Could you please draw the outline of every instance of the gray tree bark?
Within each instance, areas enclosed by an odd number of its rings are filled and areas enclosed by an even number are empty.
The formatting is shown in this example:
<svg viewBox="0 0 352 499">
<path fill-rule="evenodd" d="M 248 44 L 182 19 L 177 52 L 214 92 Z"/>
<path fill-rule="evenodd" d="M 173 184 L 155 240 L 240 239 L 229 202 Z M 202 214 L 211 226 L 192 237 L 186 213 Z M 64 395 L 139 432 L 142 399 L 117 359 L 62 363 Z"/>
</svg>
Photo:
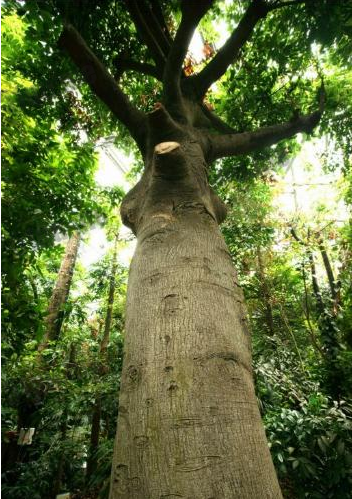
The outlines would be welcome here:
<svg viewBox="0 0 352 499">
<path fill-rule="evenodd" d="M 124 362 L 120 394 L 118 428 L 112 470 L 110 499 L 164 499 L 168 498 L 201 499 L 230 499 L 282 498 L 255 398 L 252 376 L 250 338 L 245 318 L 243 299 L 231 258 L 217 224 L 224 218 L 224 209 L 208 185 L 205 161 L 198 143 L 188 139 L 180 145 L 174 142 L 157 145 L 141 181 L 127 196 L 122 207 L 123 220 L 137 233 L 138 245 L 131 265 L 128 289 Z"/>
</svg>

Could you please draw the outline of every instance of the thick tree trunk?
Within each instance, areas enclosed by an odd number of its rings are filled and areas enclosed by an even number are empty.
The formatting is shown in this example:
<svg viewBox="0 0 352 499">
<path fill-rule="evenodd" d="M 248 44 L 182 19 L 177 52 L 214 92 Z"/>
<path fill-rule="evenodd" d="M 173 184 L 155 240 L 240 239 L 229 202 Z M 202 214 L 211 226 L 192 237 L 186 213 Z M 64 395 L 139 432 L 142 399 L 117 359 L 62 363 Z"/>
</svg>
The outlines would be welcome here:
<svg viewBox="0 0 352 499">
<path fill-rule="evenodd" d="M 135 0 L 125 4 L 134 21 L 139 37 L 145 41 L 157 67 L 153 68 L 163 79 L 162 104 L 157 103 L 154 111 L 147 116 L 133 106 L 101 62 L 72 25 L 65 24 L 59 42 L 80 70 L 89 86 L 129 130 L 143 156 L 145 167 L 142 179 L 126 198 L 122 212 L 123 220 L 139 237 L 130 277 L 127 312 L 126 353 L 122 377 L 118 435 L 112 473 L 111 498 L 152 498 L 183 497 L 188 499 L 282 497 L 270 456 L 253 389 L 249 340 L 243 321 L 240 290 L 234 281 L 231 260 L 217 227 L 224 217 L 223 205 L 209 186 L 207 177 L 209 164 L 218 158 L 250 153 L 302 132 L 310 133 L 321 117 L 325 93 L 321 90 L 319 110 L 308 115 L 298 116 L 286 123 L 264 127 L 252 132 L 216 134 L 213 129 L 232 132 L 220 119 L 203 111 L 202 100 L 206 91 L 240 55 L 244 45 L 250 38 L 257 23 L 272 10 L 286 6 L 288 2 L 252 2 L 228 40 L 211 61 L 196 77 L 181 79 L 185 57 L 195 29 L 212 4 L 209 0 L 181 1 L 181 21 L 170 47 L 159 30 Z"/>
<path fill-rule="evenodd" d="M 175 172 L 180 166 L 170 157 L 168 165 L 172 178 L 169 183 L 155 173 L 149 184 L 153 186 L 160 181 L 163 185 L 163 193 L 155 204 L 150 204 L 153 187 L 146 190 L 147 201 L 137 229 L 138 243 L 131 267 L 128 287 L 125 350 L 120 396 L 118 427 L 112 470 L 110 499 L 160 499 L 164 498 L 205 499 L 231 499 L 282 498 L 259 413 L 252 380 L 250 338 L 244 314 L 243 296 L 237 282 L 231 258 L 213 215 L 209 200 L 209 187 L 205 187 L 202 197 L 187 189 Z M 193 149 L 187 159 L 194 171 L 202 162 Z M 135 190 L 127 196 L 138 199 Z M 131 212 L 129 200 L 124 212 Z M 197 170 L 199 186 L 201 170 Z M 148 181 L 142 179 L 142 187 Z M 189 195 L 193 201 L 186 202 Z"/>
<path fill-rule="evenodd" d="M 80 233 L 76 231 L 72 235 L 67 243 L 65 252 L 58 275 L 56 283 L 49 303 L 48 312 L 45 321 L 46 329 L 42 340 L 38 347 L 39 352 L 43 351 L 48 345 L 49 342 L 58 338 L 64 317 L 64 311 L 63 309 L 68 297 L 69 293 L 80 241 Z"/>
</svg>

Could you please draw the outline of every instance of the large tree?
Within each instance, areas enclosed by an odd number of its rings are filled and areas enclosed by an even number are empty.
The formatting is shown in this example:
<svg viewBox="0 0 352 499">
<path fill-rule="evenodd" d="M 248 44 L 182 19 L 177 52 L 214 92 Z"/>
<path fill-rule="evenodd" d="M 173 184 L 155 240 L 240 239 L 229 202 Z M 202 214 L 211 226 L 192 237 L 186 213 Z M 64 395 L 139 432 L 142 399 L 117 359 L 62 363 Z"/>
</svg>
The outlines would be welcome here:
<svg viewBox="0 0 352 499">
<path fill-rule="evenodd" d="M 183 65 L 193 33 L 204 17 L 216 12 L 218 3 L 210 0 L 193 0 L 170 2 L 126 0 L 115 2 L 58 2 L 29 1 L 28 5 L 38 4 L 40 9 L 54 5 L 65 23 L 58 44 L 71 58 L 92 90 L 126 128 L 136 143 L 144 162 L 144 170 L 141 179 L 125 198 L 121 210 L 123 222 L 137 235 L 138 244 L 131 268 L 128 295 L 124 366 L 121 385 L 118 428 L 112 472 L 111 498 L 234 498 L 281 497 L 254 394 L 251 367 L 250 341 L 242 295 L 231 259 L 218 227 L 226 215 L 226 207 L 208 183 L 214 161 L 221 158 L 247 155 L 303 132 L 310 133 L 319 121 L 322 111 L 323 91 L 315 111 L 303 113 L 281 102 L 271 117 L 293 115 L 288 121 L 253 129 L 258 119 L 246 130 L 246 112 L 234 112 L 230 125 L 213 112 L 204 101 L 205 94 L 216 81 L 228 79 L 228 91 L 237 85 L 230 68 L 239 61 L 245 66 L 247 54 L 249 72 L 258 70 L 252 58 L 257 56 L 261 65 L 269 66 L 259 49 L 246 54 L 246 47 L 256 32 L 261 39 L 263 22 L 268 22 L 270 35 L 279 31 L 275 17 L 286 11 L 281 17 L 293 30 L 291 18 L 300 23 L 294 12 L 298 8 L 307 32 L 312 12 L 303 10 L 302 1 L 254 0 L 242 3 L 240 7 L 246 7 L 228 40 L 199 72 L 186 76 Z M 136 96 L 124 93 L 135 88 L 135 78 L 128 82 L 121 75 L 129 70 L 156 79 L 155 89 L 162 89 L 153 111 L 147 114 L 135 106 Z M 305 53 L 294 57 L 296 68 L 301 64 L 305 68 Z M 134 51 L 130 39 L 142 41 L 142 49 Z M 265 41 L 273 44 L 270 57 L 275 49 L 275 37 L 267 36 Z M 261 82 L 252 80 L 254 96 Z M 232 114 L 218 104 L 223 117 Z M 257 111 L 269 99 L 265 101 L 254 102 Z M 55 30 L 48 32 L 48 40 L 54 38 Z M 180 21 L 177 30 L 172 25 L 179 17 Z M 102 32 L 92 37 L 94 27 Z M 280 70 L 287 64 L 282 56 Z M 300 40 L 305 44 L 302 27 Z"/>
<path fill-rule="evenodd" d="M 246 326 L 243 300 L 229 254 L 218 227 L 226 215 L 225 206 L 208 184 L 208 171 L 213 161 L 219 158 L 247 153 L 276 143 L 299 132 L 310 132 L 319 121 L 321 108 L 311 114 L 295 116 L 289 121 L 250 132 L 235 133 L 207 108 L 202 100 L 210 86 L 223 76 L 236 59 L 258 23 L 273 10 L 288 6 L 281 2 L 253 1 L 227 42 L 198 74 L 185 78 L 182 68 L 193 33 L 201 19 L 212 5 L 210 0 L 195 0 L 181 2 L 181 20 L 173 41 L 156 3 L 126 2 L 138 34 L 148 48 L 155 63 L 151 70 L 162 80 L 162 99 L 148 115 L 135 108 L 111 75 L 72 25 L 66 23 L 59 42 L 76 64 L 95 93 L 129 130 L 143 156 L 145 168 L 141 179 L 124 200 L 121 211 L 123 221 L 137 236 L 138 244 L 131 268 L 129 283 L 124 364 L 121 387 L 117 439 L 112 471 L 111 498 L 193 497 L 251 498 L 260 496 L 275 498 L 281 497 L 253 390 L 249 334 Z"/>
</svg>

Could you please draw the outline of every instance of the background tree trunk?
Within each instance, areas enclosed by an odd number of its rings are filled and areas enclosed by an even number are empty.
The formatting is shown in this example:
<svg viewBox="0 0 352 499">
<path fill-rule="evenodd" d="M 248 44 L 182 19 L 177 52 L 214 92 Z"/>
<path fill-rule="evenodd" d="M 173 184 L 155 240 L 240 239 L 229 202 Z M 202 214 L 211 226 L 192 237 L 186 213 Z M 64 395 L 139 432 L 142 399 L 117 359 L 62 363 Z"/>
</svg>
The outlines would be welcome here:
<svg viewBox="0 0 352 499">
<path fill-rule="evenodd" d="M 331 294 L 332 302 L 335 303 L 337 296 L 337 287 L 333 271 L 328 254 L 327 253 L 327 252 L 323 241 L 321 237 L 318 242 L 319 246 L 319 248 L 323 261 L 328 280 Z"/>
<path fill-rule="evenodd" d="M 111 272 L 109 282 L 109 289 L 103 336 L 100 344 L 99 359 L 99 372 L 102 377 L 108 372 L 108 368 L 106 358 L 106 353 L 109 341 L 110 334 L 113 316 L 113 310 L 115 290 L 117 265 L 117 256 L 118 234 L 116 234 L 114 247 L 111 264 Z M 97 450 L 99 442 L 102 401 L 101 393 L 96 395 L 92 413 L 92 424 L 91 429 L 89 454 L 87 462 L 86 482 L 88 483 L 89 480 L 96 468 L 96 462 L 95 453 Z"/>
<path fill-rule="evenodd" d="M 52 295 L 49 304 L 48 313 L 45 320 L 46 329 L 42 340 L 38 347 L 38 352 L 40 353 L 47 348 L 49 342 L 58 338 L 63 320 L 63 307 L 67 300 L 69 293 L 74 269 L 80 241 L 80 233 L 75 231 L 68 241 Z M 43 403 L 45 395 L 40 389 L 35 394 L 31 393 L 27 394 L 22 398 L 18 408 L 18 433 L 23 426 L 28 428 L 35 424 L 33 420 L 36 413 Z M 18 460 L 19 448 L 17 441 L 13 443 L 13 450 L 9 455 L 8 462 L 4 462 L 4 468 L 8 469 L 12 469 Z M 34 298 L 38 299 L 37 292 L 34 282 L 31 282 Z"/>
<path fill-rule="evenodd" d="M 100 353 L 103 362 L 103 357 L 105 356 L 109 340 L 113 315 L 113 310 L 115 290 L 117 266 L 117 257 L 118 237 L 118 233 L 115 238 L 114 248 L 111 263 L 111 272 L 109 282 L 109 290 L 107 304 L 107 308 L 104 326 L 104 332 L 102 340 L 100 346 Z"/>
<path fill-rule="evenodd" d="M 268 330 L 268 333 L 272 336 L 274 335 L 275 329 L 273 317 L 273 312 L 271 302 L 271 296 L 270 291 L 265 273 L 262 252 L 260 247 L 258 245 L 257 249 L 258 267 L 258 272 L 260 280 L 262 295 L 263 300 L 265 305 L 265 319 Z"/>
<path fill-rule="evenodd" d="M 58 460 L 51 491 L 51 499 L 56 499 L 56 497 L 60 492 L 62 481 L 63 481 L 66 456 L 63 448 Z M 68 380 L 72 380 L 74 376 L 75 369 L 77 368 L 76 357 L 76 346 L 74 342 L 70 346 L 69 359 L 66 368 L 66 375 Z M 66 406 L 62 416 L 62 421 L 60 427 L 61 439 L 61 443 L 65 441 L 67 436 L 68 420 L 68 411 Z"/>
<path fill-rule="evenodd" d="M 58 275 L 56 283 L 49 303 L 47 315 L 45 321 L 46 329 L 42 340 L 38 347 L 38 351 L 41 352 L 46 348 L 49 342 L 58 338 L 64 318 L 64 306 L 68 298 L 74 269 L 80 242 L 80 233 L 76 231 L 72 235 L 67 243 L 65 252 Z"/>
<path fill-rule="evenodd" d="M 173 212 L 171 217 L 154 215 L 139 228 L 138 245 L 131 266 L 128 289 L 124 364 L 121 383 L 118 428 L 112 471 L 111 499 L 212 498 L 227 499 L 282 498 L 259 413 L 252 380 L 250 338 L 244 314 L 243 297 L 236 278 L 231 258 L 216 223 L 203 206 L 190 204 Z"/>
</svg>

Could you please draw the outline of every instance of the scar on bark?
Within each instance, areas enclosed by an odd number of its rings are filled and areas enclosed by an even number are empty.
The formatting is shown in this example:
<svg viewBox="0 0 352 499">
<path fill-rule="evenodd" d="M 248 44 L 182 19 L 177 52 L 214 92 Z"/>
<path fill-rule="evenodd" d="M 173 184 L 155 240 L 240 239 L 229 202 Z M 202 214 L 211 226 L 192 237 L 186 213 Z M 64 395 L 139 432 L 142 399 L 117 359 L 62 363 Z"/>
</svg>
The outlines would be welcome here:
<svg viewBox="0 0 352 499">
<path fill-rule="evenodd" d="M 182 150 L 181 144 L 175 141 L 165 141 L 157 144 L 154 149 L 155 157 L 155 171 L 156 175 L 164 176 L 171 179 L 181 178 L 187 175 L 188 171 L 186 154 Z M 210 202 L 213 208 L 212 212 L 214 213 L 217 222 L 220 224 L 225 220 L 227 213 L 227 208 L 225 204 L 209 185 L 209 192 Z"/>
<path fill-rule="evenodd" d="M 178 147 L 180 147 L 180 144 L 177 142 L 170 141 L 168 142 L 163 142 L 156 145 L 154 151 L 155 149 L 155 153 L 159 155 L 164 154 L 170 152 Z"/>
<path fill-rule="evenodd" d="M 188 172 L 186 156 L 182 150 L 179 142 L 171 141 L 165 141 L 157 144 L 154 149 L 154 175 L 167 178 L 167 179 L 176 180 L 186 177 Z"/>
</svg>

